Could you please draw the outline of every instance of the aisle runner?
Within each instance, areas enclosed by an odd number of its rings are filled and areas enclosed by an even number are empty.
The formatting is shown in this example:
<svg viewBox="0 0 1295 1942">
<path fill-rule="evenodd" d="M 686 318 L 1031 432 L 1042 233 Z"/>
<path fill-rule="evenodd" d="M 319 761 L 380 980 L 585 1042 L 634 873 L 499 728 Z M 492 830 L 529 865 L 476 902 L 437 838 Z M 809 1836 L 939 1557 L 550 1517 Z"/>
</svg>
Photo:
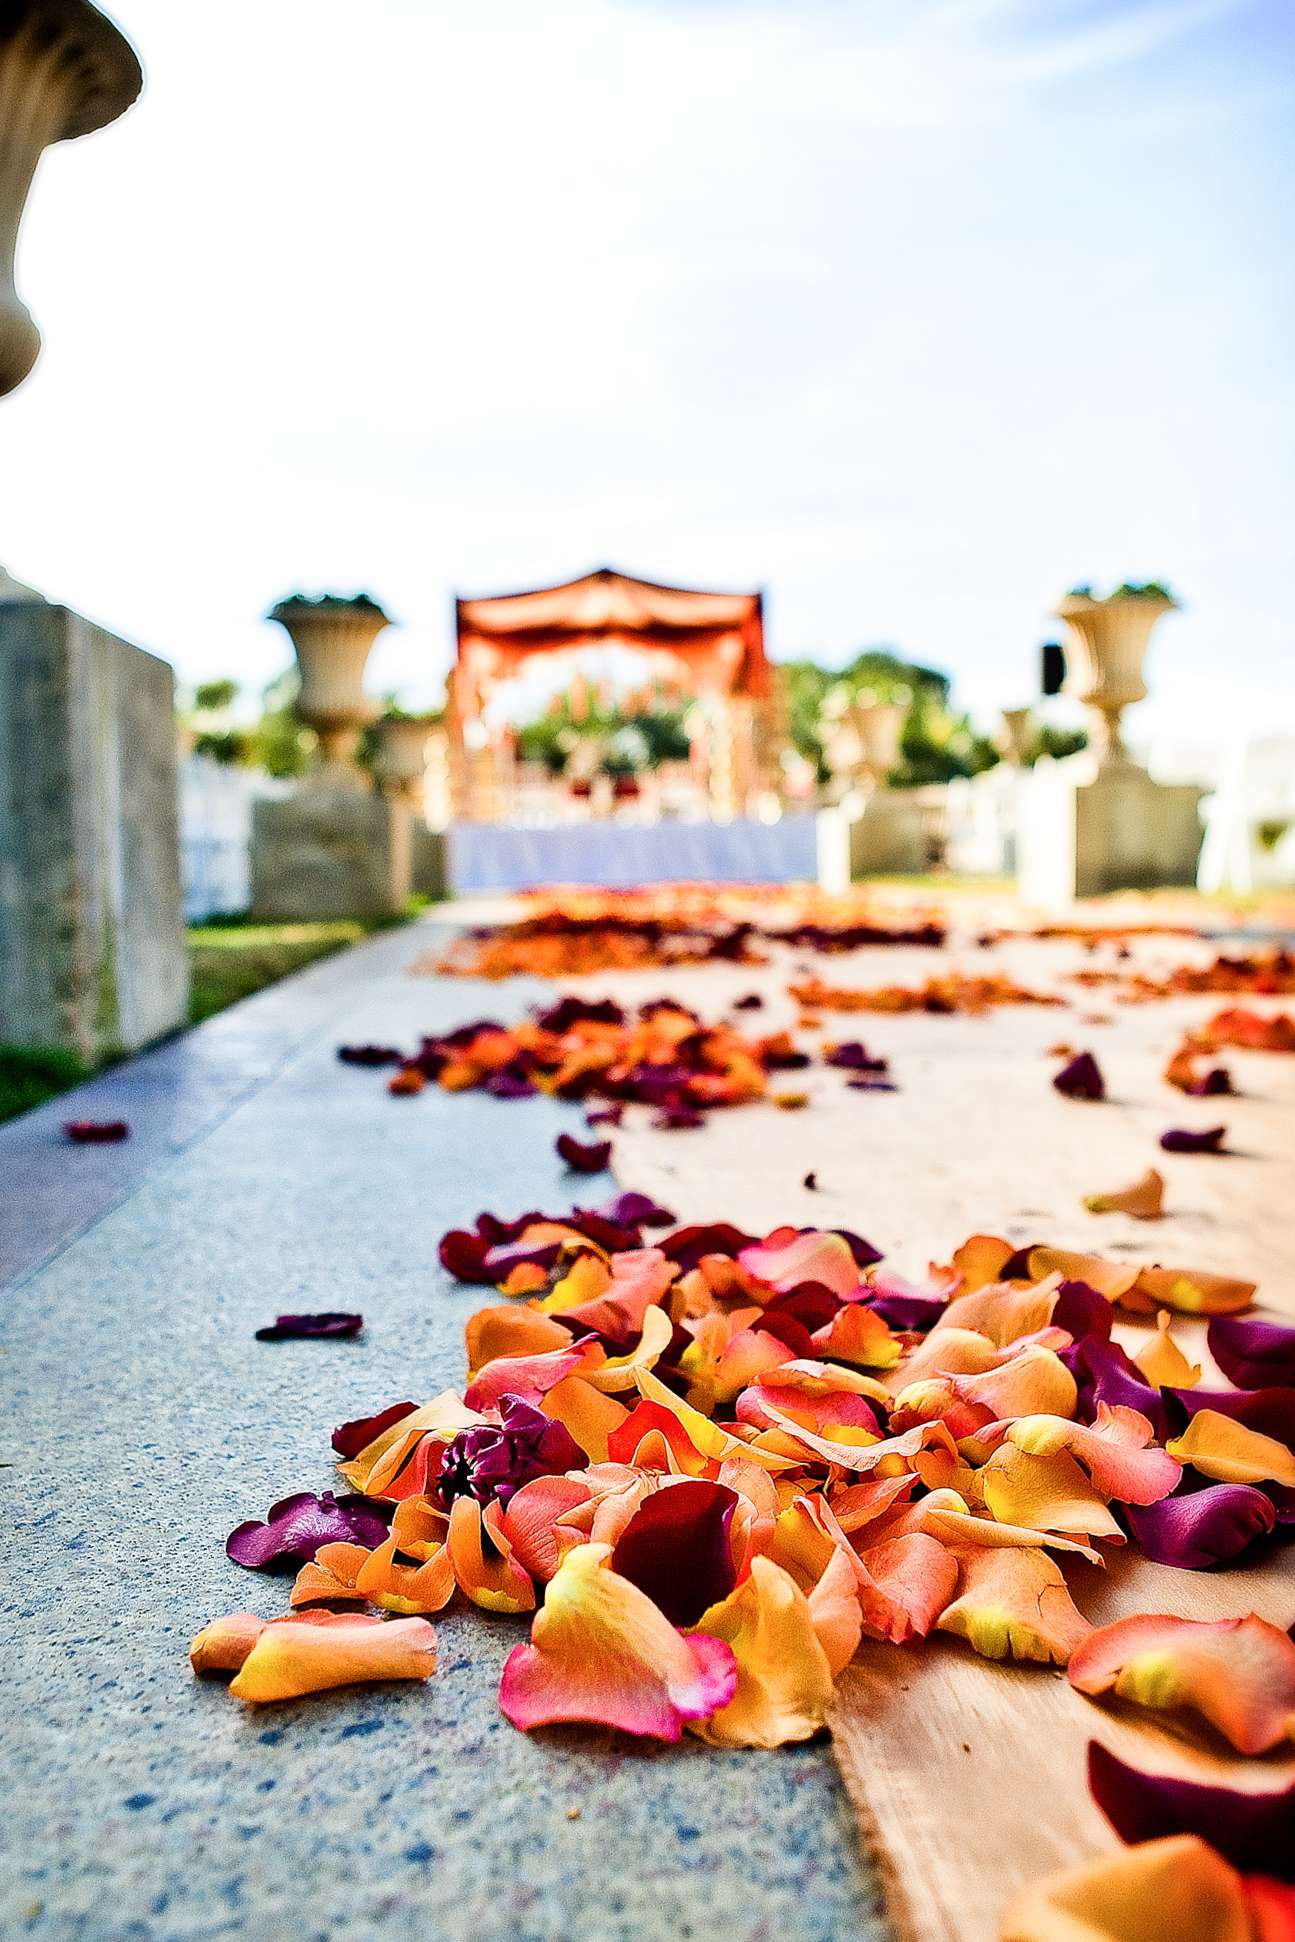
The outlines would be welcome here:
<svg viewBox="0 0 1295 1942">
<path fill-rule="evenodd" d="M 749 819 L 720 823 L 633 825 L 594 823 L 555 828 L 531 829 L 489 824 L 458 823 L 449 831 L 451 884 L 457 892 L 524 889 L 566 882 L 622 888 L 661 881 L 766 883 L 813 882 L 817 877 L 816 816 L 807 813 L 785 816 L 772 825 Z"/>
</svg>

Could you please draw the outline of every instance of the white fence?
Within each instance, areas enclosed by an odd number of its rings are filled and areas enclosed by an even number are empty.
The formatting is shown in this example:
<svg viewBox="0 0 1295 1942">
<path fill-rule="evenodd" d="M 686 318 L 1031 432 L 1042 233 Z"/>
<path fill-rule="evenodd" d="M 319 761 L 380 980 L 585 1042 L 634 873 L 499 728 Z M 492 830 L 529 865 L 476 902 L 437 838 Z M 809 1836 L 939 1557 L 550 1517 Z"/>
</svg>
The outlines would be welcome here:
<svg viewBox="0 0 1295 1942">
<path fill-rule="evenodd" d="M 186 921 L 193 922 L 246 910 L 250 899 L 250 851 L 253 802 L 259 797 L 285 794 L 292 785 L 249 769 L 221 764 L 200 755 L 183 758 L 179 770 L 181 870 Z"/>
</svg>

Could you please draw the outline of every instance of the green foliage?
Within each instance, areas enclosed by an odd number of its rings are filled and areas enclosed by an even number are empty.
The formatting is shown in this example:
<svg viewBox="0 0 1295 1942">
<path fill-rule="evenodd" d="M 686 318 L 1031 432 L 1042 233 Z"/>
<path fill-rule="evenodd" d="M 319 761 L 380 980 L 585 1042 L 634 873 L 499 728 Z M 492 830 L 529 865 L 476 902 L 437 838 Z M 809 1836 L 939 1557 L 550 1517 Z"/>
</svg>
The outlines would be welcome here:
<svg viewBox="0 0 1295 1942">
<path fill-rule="evenodd" d="M 193 704 L 195 710 L 201 712 L 224 712 L 232 707 L 240 692 L 240 684 L 233 679 L 223 678 L 197 684 L 194 691 Z"/>
<path fill-rule="evenodd" d="M 14 1117 L 77 1085 L 90 1076 L 90 1068 L 73 1053 L 57 1047 L 28 1047 L 0 1044 L 0 1121 Z"/>
<path fill-rule="evenodd" d="M 616 703 L 604 708 L 591 694 L 586 711 L 578 720 L 572 710 L 570 697 L 563 695 L 548 713 L 517 729 L 518 750 L 523 760 L 542 763 L 554 777 L 563 773 L 571 755 L 582 740 L 593 740 L 602 744 L 600 771 L 615 778 L 645 773 L 665 762 L 687 760 L 691 744 L 685 724 L 687 709 L 669 706 L 662 700 L 627 713 Z"/>
<path fill-rule="evenodd" d="M 1028 758 L 1031 765 L 1045 755 L 1059 760 L 1078 753 L 1087 748 L 1089 739 L 1087 732 L 1082 729 L 1068 729 L 1043 724 L 1038 727 Z"/>
<path fill-rule="evenodd" d="M 936 700 L 930 690 L 917 690 L 901 737 L 901 760 L 891 779 L 900 786 L 918 786 L 972 776 L 994 766 L 1000 758 L 992 741 L 974 730 L 967 714 L 953 715 L 943 700 Z"/>
<path fill-rule="evenodd" d="M 1165 583 L 1158 581 L 1139 583 L 1126 581 L 1117 586 L 1109 596 L 1096 596 L 1092 583 L 1082 583 L 1069 589 L 1066 598 L 1143 598 L 1173 601 L 1177 599 Z"/>
<path fill-rule="evenodd" d="M 974 733 L 965 715 L 955 717 L 949 711 L 950 677 L 942 671 L 905 660 L 889 648 L 864 648 L 838 672 L 807 659 L 781 663 L 792 741 L 799 752 L 815 764 L 820 782 L 825 782 L 830 774 L 824 750 L 824 704 L 837 693 L 846 703 L 866 694 L 881 701 L 909 701 L 910 710 L 902 736 L 902 762 L 893 779 L 904 785 L 946 780 L 991 766 L 999 758 L 991 743 Z"/>
</svg>

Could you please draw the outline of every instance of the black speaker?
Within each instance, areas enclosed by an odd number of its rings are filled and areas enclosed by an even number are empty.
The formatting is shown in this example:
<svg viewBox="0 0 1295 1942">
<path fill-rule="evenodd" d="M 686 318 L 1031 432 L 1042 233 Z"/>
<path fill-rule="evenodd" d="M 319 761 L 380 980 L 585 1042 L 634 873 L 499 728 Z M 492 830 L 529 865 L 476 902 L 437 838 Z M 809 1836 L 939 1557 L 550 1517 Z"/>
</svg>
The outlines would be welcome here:
<svg viewBox="0 0 1295 1942">
<path fill-rule="evenodd" d="M 1041 647 L 1041 694 L 1046 697 L 1057 695 L 1062 691 L 1066 672 L 1065 652 L 1062 644 L 1055 642 L 1046 642 Z"/>
</svg>

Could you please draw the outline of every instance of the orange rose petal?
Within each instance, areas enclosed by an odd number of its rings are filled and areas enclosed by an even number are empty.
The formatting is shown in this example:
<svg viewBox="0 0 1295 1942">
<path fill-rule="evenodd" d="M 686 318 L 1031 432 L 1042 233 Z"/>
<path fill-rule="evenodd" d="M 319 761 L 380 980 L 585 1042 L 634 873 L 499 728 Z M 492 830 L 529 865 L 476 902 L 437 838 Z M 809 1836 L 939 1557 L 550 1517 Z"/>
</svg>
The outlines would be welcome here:
<svg viewBox="0 0 1295 1942">
<path fill-rule="evenodd" d="M 545 1414 L 562 1423 L 593 1462 L 607 1461 L 609 1439 L 630 1414 L 626 1406 L 612 1397 L 600 1393 L 579 1375 L 570 1375 L 547 1392 L 539 1404 Z"/>
<path fill-rule="evenodd" d="M 1098 1403 L 1094 1425 L 1086 1426 L 1048 1414 L 1017 1419 L 1005 1431 L 1009 1442 L 1033 1455 L 1046 1456 L 1068 1449 L 1086 1469 L 1099 1491 L 1124 1502 L 1139 1505 L 1158 1502 L 1175 1488 L 1181 1476 L 1180 1464 L 1166 1451 L 1152 1447 L 1153 1429 L 1147 1418 L 1127 1406 Z"/>
<path fill-rule="evenodd" d="M 844 1305 L 829 1323 L 815 1332 L 812 1338 L 816 1352 L 821 1356 L 863 1367 L 890 1368 L 899 1362 L 903 1345 L 878 1314 L 860 1302 Z"/>
<path fill-rule="evenodd" d="M 506 1303 L 485 1307 L 473 1314 L 464 1328 L 470 1377 L 491 1361 L 507 1357 L 529 1357 L 571 1347 L 571 1333 L 562 1324 L 531 1308 Z"/>
<path fill-rule="evenodd" d="M 1045 1455 L 1031 1454 L 1007 1442 L 979 1469 L 978 1484 L 982 1500 L 996 1522 L 1045 1532 L 1125 1542 L 1124 1531 L 1108 1507 L 1106 1499 L 1064 1447 Z"/>
<path fill-rule="evenodd" d="M 580 1251 L 566 1273 L 538 1305 L 541 1312 L 550 1315 L 569 1311 L 602 1297 L 611 1285 L 611 1267 L 600 1253 Z"/>
<path fill-rule="evenodd" d="M 997 1347 L 1002 1347 L 1044 1329 L 1050 1321 L 1057 1295 L 1058 1281 L 1048 1280 L 1039 1286 L 1026 1286 L 1015 1283 L 992 1284 L 972 1293 L 955 1296 L 937 1318 L 930 1340 L 950 1328 L 971 1330 L 985 1336 Z"/>
<path fill-rule="evenodd" d="M 625 1355 L 608 1358 L 597 1365 L 583 1367 L 580 1379 L 599 1393 L 617 1394 L 634 1389 L 636 1372 L 641 1369 L 651 1369 L 670 1345 L 674 1334 L 674 1325 L 669 1315 L 659 1306 L 649 1306 L 644 1313 L 641 1337 L 636 1347 Z"/>
<path fill-rule="evenodd" d="M 559 1521 L 572 1512 L 592 1502 L 593 1494 L 584 1479 L 571 1476 L 539 1476 L 515 1492 L 503 1513 L 502 1528 L 517 1563 L 532 1579 L 546 1583 L 554 1576 L 566 1551 L 584 1540 L 584 1535 Z"/>
<path fill-rule="evenodd" d="M 738 1675 L 732 1698 L 705 1721 L 692 1723 L 690 1730 L 713 1745 L 769 1748 L 809 1738 L 823 1727 L 833 1688 L 831 1664 L 817 1633 L 809 1601 L 791 1577 L 769 1558 L 756 1556 L 746 1580 L 704 1613 L 693 1633 L 722 1640 L 732 1648 Z"/>
<path fill-rule="evenodd" d="M 941 1541 L 926 1532 L 913 1532 L 886 1540 L 865 1550 L 860 1557 L 859 1601 L 863 1624 L 870 1633 L 897 1644 L 926 1637 L 948 1607 L 958 1585 L 959 1569 L 956 1557 Z"/>
<path fill-rule="evenodd" d="M 194 1672 L 201 1676 L 224 1673 L 235 1673 L 242 1666 L 267 1622 L 254 1613 L 240 1612 L 211 1621 L 191 1641 L 189 1656 Z"/>
<path fill-rule="evenodd" d="M 1050 1414 L 1068 1417 L 1076 1406 L 1078 1394 L 1075 1379 L 1054 1351 L 1032 1343 L 993 1370 L 978 1375 L 953 1378 L 953 1389 L 960 1399 L 988 1410 L 988 1420 L 1000 1421 L 1028 1414 Z"/>
<path fill-rule="evenodd" d="M 337 1542 L 321 1546 L 314 1560 L 302 1566 L 292 1587 L 290 1602 L 293 1608 L 327 1600 L 365 1602 L 365 1594 L 357 1588 L 358 1572 L 371 1554 L 365 1546 L 349 1542 Z"/>
<path fill-rule="evenodd" d="M 397 1540 L 394 1536 L 367 1555 L 355 1578 L 355 1589 L 369 1602 L 401 1616 L 439 1612 L 449 1602 L 455 1587 L 455 1576 L 448 1546 L 443 1544 L 421 1563 L 410 1563 L 397 1557 Z"/>
<path fill-rule="evenodd" d="M 1000 1942 L 1255 1942 L 1242 1879 L 1225 1860 L 1196 1835 L 1179 1835 L 1123 1849 L 1077 1869 L 1054 1875 L 1016 1895 L 1007 1910 L 999 1932 Z"/>
<path fill-rule="evenodd" d="M 863 1619 L 857 1585 L 857 1574 L 846 1554 L 835 1546 L 825 1568 L 807 1594 L 810 1614 L 815 1634 L 827 1660 L 831 1676 L 835 1678 L 853 1658 L 861 1639 Z"/>
<path fill-rule="evenodd" d="M 949 1544 L 957 1545 L 974 1544 L 991 1547 L 1040 1547 L 1080 1554 L 1093 1564 L 1100 1565 L 1104 1562 L 1099 1553 L 1083 1542 L 1057 1533 L 976 1516 L 964 1505 L 960 1509 L 937 1503 L 933 1495 L 914 1508 L 922 1514 L 922 1527 Z M 1119 1530 L 1118 1541 L 1124 1541 L 1124 1534 Z"/>
<path fill-rule="evenodd" d="M 1286 1445 L 1212 1409 L 1200 1409 L 1191 1418 L 1183 1434 L 1166 1445 L 1169 1453 L 1212 1479 L 1227 1483 L 1259 1484 L 1269 1482 L 1295 1488 L 1295 1455 Z"/>
<path fill-rule="evenodd" d="M 509 1355 L 490 1362 L 477 1372 L 465 1393 L 465 1403 L 476 1411 L 497 1408 L 504 1394 L 516 1395 L 533 1404 L 538 1404 L 551 1388 L 573 1374 L 589 1375 L 607 1361 L 607 1355 L 601 1344 L 591 1337 L 573 1345 L 568 1335 L 568 1346 L 543 1353 L 525 1356 Z"/>
<path fill-rule="evenodd" d="M 496 1502 L 483 1508 L 473 1499 L 458 1496 L 454 1502 L 450 1520 L 447 1549 L 455 1581 L 468 1598 L 488 1611 L 516 1613 L 535 1609 L 536 1597 L 530 1577 L 513 1558 L 510 1542 L 502 1527 L 502 1512 Z"/>
<path fill-rule="evenodd" d="M 1081 1280 L 1114 1303 L 1124 1301 L 1138 1277 L 1138 1268 L 1125 1264 L 1113 1262 L 1096 1255 L 1075 1251 L 1040 1246 L 1031 1249 L 1029 1257 L 1030 1274 L 1037 1280 L 1054 1274 L 1065 1280 Z"/>
<path fill-rule="evenodd" d="M 929 1375 L 970 1375 L 984 1373 L 998 1366 L 1003 1352 L 983 1334 L 973 1328 L 935 1327 L 888 1377 L 893 1388 L 903 1387 Z"/>
<path fill-rule="evenodd" d="M 232 1695 L 249 1703 L 271 1703 L 351 1684 L 410 1679 L 426 1680 L 436 1670 L 436 1634 L 424 1618 L 412 1617 L 389 1621 L 358 1614 L 317 1613 L 277 1620 L 263 1627 L 229 1688 Z"/>
<path fill-rule="evenodd" d="M 523 1261 L 515 1264 L 498 1285 L 500 1292 L 510 1297 L 522 1297 L 537 1293 L 547 1288 L 549 1275 L 534 1261 Z"/>
<path fill-rule="evenodd" d="M 1011 1241 L 995 1236 L 975 1235 L 955 1250 L 949 1269 L 957 1277 L 961 1293 L 971 1293 L 1000 1280 L 1003 1269 L 1016 1251 Z"/>
<path fill-rule="evenodd" d="M 1141 1305 L 1144 1311 L 1163 1306 L 1188 1314 L 1231 1314 L 1241 1312 L 1250 1306 L 1256 1292 L 1256 1283 L 1189 1268 L 1154 1268 L 1140 1269 L 1133 1290 L 1122 1298 L 1123 1305 L 1131 1308 Z"/>
<path fill-rule="evenodd" d="M 1156 1316 L 1156 1332 L 1133 1359 L 1147 1380 L 1155 1387 L 1191 1388 L 1198 1385 L 1202 1372 L 1201 1364 L 1191 1364 L 1171 1336 L 1170 1314 L 1162 1309 Z"/>
<path fill-rule="evenodd" d="M 938 1618 L 939 1629 L 964 1637 L 977 1653 L 992 1659 L 1012 1658 L 1064 1666 L 1092 1628 L 1073 1603 L 1060 1569 L 1042 1549 L 1018 1547 L 967 1547 L 959 1548 L 959 1595 Z"/>
<path fill-rule="evenodd" d="M 677 1742 L 685 1722 L 706 1717 L 733 1697 L 737 1678 L 735 1657 L 727 1644 L 707 1635 L 683 1636 L 640 1589 L 607 1567 L 610 1548 L 602 1543 L 586 1543 L 569 1552 L 547 1590 L 544 1604 L 534 1619 L 530 1644 L 517 1645 L 506 1663 L 499 1691 L 500 1710 L 521 1730 L 564 1721 L 593 1721 L 631 1733 Z"/>
<path fill-rule="evenodd" d="M 1139 1180 L 1126 1188 L 1115 1192 L 1086 1196 L 1083 1203 L 1086 1209 L 1095 1214 L 1122 1213 L 1140 1220 L 1156 1220 L 1162 1218 L 1165 1180 L 1157 1169 L 1149 1168 Z"/>
<path fill-rule="evenodd" d="M 729 1458 L 739 1458 L 756 1463 L 759 1467 L 774 1471 L 792 1467 L 791 1461 L 748 1445 L 694 1409 L 671 1391 L 648 1370 L 640 1368 L 635 1375 L 636 1384 L 645 1402 L 653 1403 L 676 1419 L 690 1445 L 706 1460 L 721 1463 Z"/>
<path fill-rule="evenodd" d="M 448 1515 L 426 1497 L 411 1497 L 402 1501 L 397 1507 L 392 1520 L 391 1535 L 396 1541 L 398 1550 L 406 1556 L 425 1562 L 444 1546 L 448 1531 Z"/>
<path fill-rule="evenodd" d="M 1153 1710 L 1191 1709 L 1203 1716 L 1243 1754 L 1258 1755 L 1295 1736 L 1295 1644 L 1285 1632 L 1254 1615 L 1210 1623 L 1162 1615 L 1138 1615 L 1093 1631 L 1072 1659 L 1069 1676 L 1076 1689 L 1091 1696 L 1108 1693 Z"/>
</svg>

